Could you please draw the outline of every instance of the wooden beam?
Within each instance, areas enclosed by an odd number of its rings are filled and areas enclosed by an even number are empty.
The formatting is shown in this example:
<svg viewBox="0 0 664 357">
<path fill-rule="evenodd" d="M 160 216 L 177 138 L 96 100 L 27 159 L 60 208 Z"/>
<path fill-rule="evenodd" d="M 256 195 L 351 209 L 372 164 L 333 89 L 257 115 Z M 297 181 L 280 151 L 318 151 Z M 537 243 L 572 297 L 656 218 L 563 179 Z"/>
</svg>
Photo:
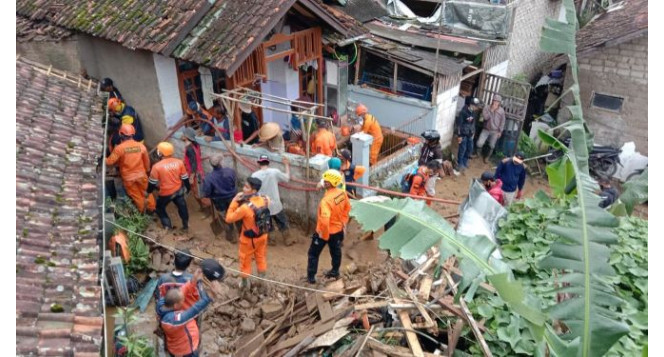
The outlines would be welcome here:
<svg viewBox="0 0 664 357">
<path fill-rule="evenodd" d="M 424 300 L 425 303 L 428 302 L 431 289 L 433 282 L 433 278 L 426 276 L 420 282 L 420 286 L 418 296 L 420 299 Z"/>
<path fill-rule="evenodd" d="M 289 49 L 272 55 L 266 56 L 265 59 L 266 62 L 270 62 L 281 59 L 286 56 L 291 55 L 295 53 L 295 49 Z"/>
<path fill-rule="evenodd" d="M 294 337 L 286 340 L 280 343 L 272 349 L 271 349 L 269 354 L 272 355 L 273 353 L 283 349 L 298 345 L 304 339 L 309 336 L 318 336 L 330 330 L 334 327 L 335 321 L 330 321 L 323 324 L 318 323 L 310 333 L 306 334 L 301 334 Z"/>
</svg>

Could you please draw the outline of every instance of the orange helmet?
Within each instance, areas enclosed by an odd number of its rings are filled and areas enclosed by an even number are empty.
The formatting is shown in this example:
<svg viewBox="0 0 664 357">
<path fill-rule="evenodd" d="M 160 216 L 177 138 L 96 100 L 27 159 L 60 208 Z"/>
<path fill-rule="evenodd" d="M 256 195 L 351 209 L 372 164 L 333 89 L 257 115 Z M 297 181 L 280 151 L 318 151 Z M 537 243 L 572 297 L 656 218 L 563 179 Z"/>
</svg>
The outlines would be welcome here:
<svg viewBox="0 0 664 357">
<path fill-rule="evenodd" d="M 366 114 L 368 111 L 367 107 L 363 104 L 358 104 L 355 110 L 356 115 L 359 116 Z"/>
<path fill-rule="evenodd" d="M 131 136 L 135 135 L 135 129 L 133 125 L 129 124 L 122 124 L 119 130 L 119 133 L 122 135 L 127 136 Z"/>
<path fill-rule="evenodd" d="M 123 103 L 122 102 L 120 99 L 116 98 L 110 98 L 108 101 L 107 105 L 108 109 L 114 112 L 120 112 L 122 108 L 121 108 Z"/>
<path fill-rule="evenodd" d="M 174 152 L 174 148 L 172 144 L 168 142 L 160 142 L 157 147 L 157 150 L 159 154 L 165 157 L 167 157 L 172 156 Z"/>
</svg>

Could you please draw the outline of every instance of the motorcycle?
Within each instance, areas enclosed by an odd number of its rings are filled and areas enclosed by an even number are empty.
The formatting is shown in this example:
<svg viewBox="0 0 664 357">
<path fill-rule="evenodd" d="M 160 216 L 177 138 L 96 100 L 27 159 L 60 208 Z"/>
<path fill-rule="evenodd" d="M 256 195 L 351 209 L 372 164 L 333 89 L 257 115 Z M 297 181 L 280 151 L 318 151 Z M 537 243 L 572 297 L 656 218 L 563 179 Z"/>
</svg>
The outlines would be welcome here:
<svg viewBox="0 0 664 357">
<path fill-rule="evenodd" d="M 605 178 L 610 179 L 616 172 L 620 163 L 619 155 L 623 150 L 608 146 L 594 145 L 591 152 L 589 154 L 589 170 L 592 177 L 599 178 Z M 546 158 L 546 163 L 552 163 L 560 159 L 564 155 L 564 151 L 551 148 L 549 150 L 549 154 Z M 571 139 L 567 138 L 562 141 L 569 148 Z"/>
</svg>

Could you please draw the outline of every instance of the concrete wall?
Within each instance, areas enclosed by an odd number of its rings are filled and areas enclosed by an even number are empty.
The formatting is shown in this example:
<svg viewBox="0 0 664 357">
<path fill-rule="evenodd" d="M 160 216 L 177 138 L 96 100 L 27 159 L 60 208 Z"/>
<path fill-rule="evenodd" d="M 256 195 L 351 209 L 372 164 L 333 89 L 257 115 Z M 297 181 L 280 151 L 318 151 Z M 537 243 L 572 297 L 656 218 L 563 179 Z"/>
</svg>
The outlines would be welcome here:
<svg viewBox="0 0 664 357">
<path fill-rule="evenodd" d="M 514 23 L 513 31 L 510 37 L 509 50 L 509 67 L 506 76 L 511 78 L 519 74 L 524 74 L 527 81 L 533 80 L 535 75 L 542 70 L 543 66 L 552 55 L 539 51 L 539 40 L 542 27 L 547 17 L 554 18 L 559 18 L 562 1 L 538 0 L 523 0 L 518 2 Z"/>
<path fill-rule="evenodd" d="M 158 89 L 160 93 L 161 102 L 163 106 L 165 125 L 169 127 L 174 125 L 183 115 L 177 76 L 177 66 L 174 59 L 157 54 L 153 54 L 154 63 L 158 84 Z"/>
<path fill-rule="evenodd" d="M 302 217 L 307 215 L 315 221 L 318 203 L 322 197 L 322 191 L 311 191 L 307 197 L 306 191 L 280 188 L 280 196 L 286 211 L 292 215 Z M 270 166 L 284 171 L 284 166 L 281 161 L 282 155 L 270 152 L 262 148 L 252 148 L 248 146 L 242 147 L 238 146 L 235 151 L 248 162 L 255 164 L 260 155 L 269 155 L 271 162 Z M 209 157 L 219 154 L 224 154 L 223 166 L 233 168 L 233 159 L 222 142 L 216 142 L 206 143 L 200 136 L 197 140 L 201 147 L 202 157 Z M 318 155 L 310 159 L 310 181 L 317 182 L 327 168 L 328 157 Z M 287 153 L 282 154 L 289 158 L 291 166 L 291 176 L 302 179 L 306 179 L 305 157 Z M 170 141 L 175 146 L 175 157 L 184 157 L 184 145 L 180 139 L 182 131 L 178 131 Z M 253 173 L 252 169 L 246 167 L 238 161 L 237 168 L 238 181 L 242 182 Z M 212 168 L 206 159 L 204 165 L 205 172 L 210 172 Z M 292 182 L 293 187 L 312 187 Z"/>
<path fill-rule="evenodd" d="M 146 51 L 133 51 L 113 42 L 80 34 L 79 39 L 79 52 L 82 65 L 90 76 L 100 79 L 106 77 L 112 78 L 127 102 L 136 109 L 141 119 L 146 138 L 146 144 L 153 147 L 166 133 L 166 125 L 164 119 L 164 108 L 162 104 L 153 54 Z"/>
<path fill-rule="evenodd" d="M 648 151 L 648 39 L 645 35 L 639 38 L 615 46 L 604 48 L 579 58 L 579 78 L 584 116 L 595 136 L 595 143 L 620 147 L 626 142 L 634 141 L 638 152 L 647 155 Z M 618 113 L 590 106 L 593 92 L 622 97 L 624 98 L 622 110 Z M 569 116 L 568 111 L 562 110 L 558 120 L 567 120 Z M 565 87 L 569 87 L 573 83 L 569 70 L 565 82 Z M 563 100 L 563 104 L 569 104 L 572 100 L 570 95 Z"/>
<path fill-rule="evenodd" d="M 459 94 L 460 86 L 458 85 L 454 87 L 438 94 L 436 100 L 436 114 L 435 129 L 438 130 L 441 136 L 441 144 L 443 148 L 447 147 L 451 144 L 454 133 L 454 127 L 456 115 L 457 103 L 460 99 Z"/>
<path fill-rule="evenodd" d="M 46 65 L 51 65 L 55 68 L 69 72 L 81 74 L 83 68 L 80 61 L 78 48 L 79 44 L 79 37 L 75 35 L 58 42 L 16 42 L 16 53 L 21 56 Z"/>
<path fill-rule="evenodd" d="M 389 128 L 397 128 L 409 121 L 421 116 L 423 118 L 398 129 L 414 135 L 419 135 L 425 130 L 434 127 L 434 123 L 435 107 L 429 102 L 407 97 L 395 95 L 368 88 L 363 88 L 359 86 L 349 85 L 349 100 L 353 102 L 362 103 L 368 107 L 370 113 L 376 116 L 382 126 Z"/>
</svg>

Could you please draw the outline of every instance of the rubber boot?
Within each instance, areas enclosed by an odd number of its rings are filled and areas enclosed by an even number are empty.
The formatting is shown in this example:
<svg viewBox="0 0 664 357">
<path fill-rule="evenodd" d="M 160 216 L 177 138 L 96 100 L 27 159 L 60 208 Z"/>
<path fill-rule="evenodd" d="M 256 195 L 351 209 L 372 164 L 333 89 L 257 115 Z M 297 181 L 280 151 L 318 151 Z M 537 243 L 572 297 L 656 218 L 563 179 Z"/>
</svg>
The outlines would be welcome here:
<svg viewBox="0 0 664 357">
<path fill-rule="evenodd" d="M 488 151 L 487 157 L 486 155 L 483 159 L 483 162 L 486 164 L 488 160 L 492 155 L 494 150 L 494 148 L 490 148 L 489 153 Z"/>
<path fill-rule="evenodd" d="M 250 283 L 248 278 L 241 278 L 240 286 L 240 290 L 243 291 L 248 291 L 250 288 Z"/>
</svg>

